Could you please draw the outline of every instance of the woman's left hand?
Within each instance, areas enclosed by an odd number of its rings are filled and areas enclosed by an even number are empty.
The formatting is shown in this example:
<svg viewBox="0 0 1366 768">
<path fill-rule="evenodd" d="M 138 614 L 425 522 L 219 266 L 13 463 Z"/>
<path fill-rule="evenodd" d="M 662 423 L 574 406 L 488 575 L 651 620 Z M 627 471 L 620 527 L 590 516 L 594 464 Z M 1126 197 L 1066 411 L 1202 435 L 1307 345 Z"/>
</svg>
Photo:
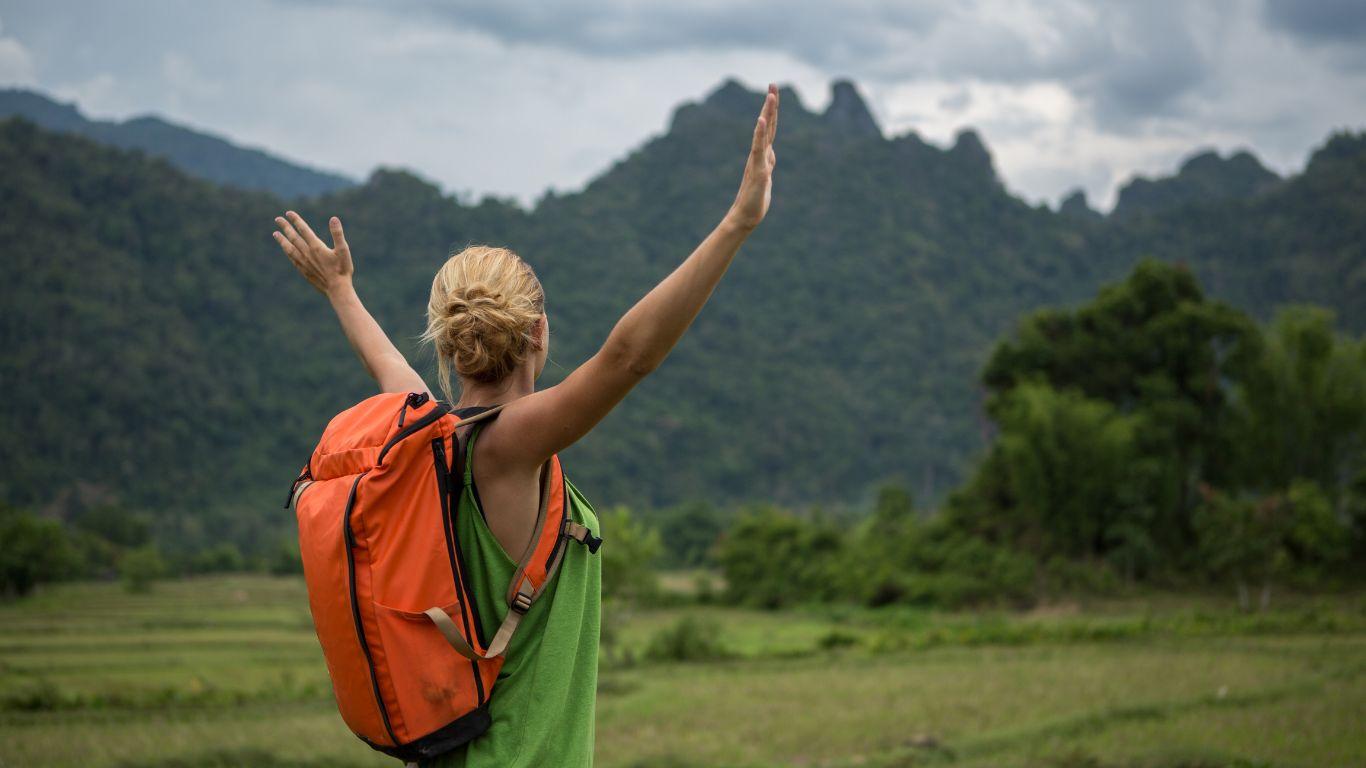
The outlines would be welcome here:
<svg viewBox="0 0 1366 768">
<path fill-rule="evenodd" d="M 770 84 L 753 133 L 751 148 L 740 187 L 735 200 L 726 218 L 747 231 L 756 228 L 767 213 L 771 198 L 772 176 L 776 163 L 776 157 L 773 146 L 777 128 L 779 99 L 777 86 Z"/>
<path fill-rule="evenodd" d="M 330 248 L 319 239 L 302 217 L 293 211 L 287 211 L 284 217 L 276 217 L 275 222 L 280 229 L 272 234 L 277 242 L 299 272 L 319 291 L 330 296 L 333 292 L 351 287 L 354 266 L 339 218 L 332 216 L 329 223 L 333 244 Z"/>
</svg>

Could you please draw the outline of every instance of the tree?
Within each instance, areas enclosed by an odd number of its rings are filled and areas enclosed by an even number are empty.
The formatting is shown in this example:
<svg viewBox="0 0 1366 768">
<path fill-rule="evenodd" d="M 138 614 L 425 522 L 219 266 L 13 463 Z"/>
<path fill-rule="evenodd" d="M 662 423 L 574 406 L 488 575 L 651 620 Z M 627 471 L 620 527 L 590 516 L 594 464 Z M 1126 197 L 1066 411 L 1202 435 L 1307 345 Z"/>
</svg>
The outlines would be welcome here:
<svg viewBox="0 0 1366 768">
<path fill-rule="evenodd" d="M 1296 478 L 1312 479 L 1335 501 L 1342 498 L 1355 473 L 1366 466 L 1366 342 L 1335 336 L 1332 313 L 1319 307 L 1290 307 L 1279 312 L 1265 334 L 1265 346 L 1238 389 L 1236 446 L 1240 449 L 1242 485 L 1264 492 L 1285 491 Z"/>
<path fill-rule="evenodd" d="M 841 530 L 827 521 L 809 521 L 770 505 L 755 505 L 743 511 L 721 541 L 718 560 L 726 580 L 727 595 L 733 601 L 766 608 L 777 608 L 795 603 L 828 600 L 840 594 L 842 582 L 840 571 L 845 542 Z"/>
<path fill-rule="evenodd" d="M 668 543 L 663 548 L 662 559 L 666 565 L 676 567 L 696 567 L 713 562 L 716 542 L 725 528 L 725 522 L 721 513 L 714 505 L 704 501 L 696 501 L 663 509 L 652 516 L 663 542 Z"/>
<path fill-rule="evenodd" d="M 1258 329 L 1246 315 L 1220 302 L 1208 300 L 1189 270 L 1151 260 L 1141 262 L 1124 282 L 1102 288 L 1094 300 L 1073 311 L 1049 309 L 1026 318 L 1015 338 L 999 344 L 983 371 L 982 380 L 991 395 L 987 409 L 998 422 L 1009 415 L 1011 390 L 1034 381 L 1110 404 L 1118 414 L 1142 419 L 1129 425 L 1135 448 L 1134 460 L 1142 462 L 1144 499 L 1129 502 L 1145 508 L 1152 517 L 1146 531 L 1152 540 L 1138 549 L 1155 548 L 1170 557 L 1180 557 L 1192 539 L 1190 513 L 1198 499 L 1194 491 L 1200 482 L 1223 483 L 1232 473 L 1229 424 L 1231 383 L 1241 381 L 1259 349 Z M 1128 527 L 1127 539 L 1133 541 L 1137 530 Z"/>
<path fill-rule="evenodd" d="M 0 596 L 26 597 L 38 584 L 80 575 L 81 565 L 77 553 L 69 542 L 59 521 L 42 519 L 30 513 L 0 503 Z"/>
<path fill-rule="evenodd" d="M 647 600 L 658 592 L 658 578 L 652 567 L 660 554 L 661 546 L 658 532 L 637 521 L 626 507 L 619 506 L 601 515 L 605 541 L 600 551 L 602 559 L 602 592 L 604 597 Z"/>
<path fill-rule="evenodd" d="M 1204 500 L 1195 517 L 1199 548 L 1209 573 L 1218 577 L 1231 578 L 1236 587 L 1240 606 L 1246 610 L 1251 608 L 1250 588 L 1260 585 L 1259 607 L 1264 610 L 1269 606 L 1273 582 L 1294 573 L 1298 564 L 1302 572 L 1320 570 L 1341 560 L 1348 552 L 1348 532 L 1335 517 L 1324 493 L 1312 481 L 1296 480 L 1285 494 L 1237 498 L 1207 486 L 1200 489 Z"/>
<path fill-rule="evenodd" d="M 128 592 L 141 593 L 150 591 L 154 581 L 165 576 L 167 567 L 158 549 L 153 544 L 125 551 L 120 560 L 120 575 Z"/>
</svg>

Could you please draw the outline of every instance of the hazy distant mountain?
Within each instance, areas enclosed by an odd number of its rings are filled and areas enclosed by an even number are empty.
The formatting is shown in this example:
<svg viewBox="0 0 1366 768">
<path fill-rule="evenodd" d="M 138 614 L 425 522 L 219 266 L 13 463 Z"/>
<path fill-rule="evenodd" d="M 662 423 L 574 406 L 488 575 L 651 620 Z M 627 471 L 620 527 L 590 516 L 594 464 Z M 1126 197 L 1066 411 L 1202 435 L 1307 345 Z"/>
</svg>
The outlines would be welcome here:
<svg viewBox="0 0 1366 768">
<path fill-rule="evenodd" d="M 322 194 L 353 186 L 356 182 L 341 175 L 311 169 L 279 158 L 265 151 L 241 147 L 219 137 L 173 124 L 153 116 L 138 117 L 122 122 L 89 120 L 74 105 L 57 102 L 40 93 L 19 89 L 0 89 L 0 119 L 18 115 L 48 129 L 79 134 L 116 147 L 141 150 L 153 156 L 162 157 L 187 173 L 208 180 L 245 189 L 265 190 L 287 198 Z"/>
<path fill-rule="evenodd" d="M 946 149 L 909 134 L 885 139 L 852 85 L 840 84 L 829 108 L 814 113 L 786 89 L 774 209 L 674 354 L 594 434 L 566 454 L 567 470 L 594 501 L 647 507 L 700 498 L 722 503 L 764 499 L 795 505 L 856 503 L 884 479 L 908 482 L 923 500 L 943 496 L 984 445 L 977 372 L 988 350 L 1028 309 L 1083 300 L 1145 255 L 1188 263 L 1214 293 L 1265 316 L 1281 303 L 1312 301 L 1335 307 L 1357 333 L 1366 321 L 1366 136 L 1333 137 L 1302 173 L 1277 182 L 1239 158 L 1193 161 L 1152 188 L 1174 190 L 1136 214 L 1102 217 L 1077 197 L 1061 212 L 1025 203 L 1003 188 L 980 136 L 966 130 Z M 0 125 L 0 198 L 0 393 L 0 500 L 58 509 L 103 501 L 158 510 L 170 538 L 190 542 L 226 538 L 251 549 L 290 522 L 276 507 L 328 416 L 372 391 L 323 302 L 292 270 L 269 237 L 276 198 L 190 179 L 163 164 L 11 120 Z M 643 145 L 574 194 L 548 196 L 531 212 L 494 200 L 466 206 L 411 173 L 389 170 L 300 207 L 317 221 L 334 212 L 346 221 L 363 296 L 399 345 L 426 367 L 431 357 L 415 347 L 432 274 L 453 244 L 507 243 L 535 265 L 547 288 L 553 343 L 545 383 L 552 383 L 593 352 L 622 312 L 680 261 L 725 211 L 733 195 L 761 96 L 729 81 L 703 100 L 678 107 L 667 132 Z"/>
<path fill-rule="evenodd" d="M 1241 151 L 1224 158 L 1211 150 L 1188 157 L 1174 176 L 1152 179 L 1138 177 L 1122 186 L 1112 215 L 1118 218 L 1154 213 L 1194 204 L 1208 204 L 1231 199 L 1247 199 L 1272 189 L 1280 179 L 1275 173 L 1267 169 L 1249 152 Z"/>
</svg>

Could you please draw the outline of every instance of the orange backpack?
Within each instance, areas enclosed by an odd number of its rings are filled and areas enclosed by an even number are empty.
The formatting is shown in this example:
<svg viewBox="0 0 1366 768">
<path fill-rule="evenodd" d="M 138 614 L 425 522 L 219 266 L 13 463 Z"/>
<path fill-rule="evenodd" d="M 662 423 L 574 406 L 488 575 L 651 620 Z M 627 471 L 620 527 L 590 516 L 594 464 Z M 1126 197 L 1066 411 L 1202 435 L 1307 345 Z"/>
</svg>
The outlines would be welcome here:
<svg viewBox="0 0 1366 768">
<path fill-rule="evenodd" d="M 542 495 L 535 534 L 508 588 L 508 615 L 491 640 L 484 640 L 455 530 L 463 484 L 465 426 L 496 417 L 501 405 L 460 420 L 447 403 L 431 400 L 426 393 L 389 393 L 371 397 L 333 418 L 289 494 L 298 522 L 301 555 L 312 615 L 342 717 L 351 730 L 374 749 L 407 761 L 427 760 L 476 738 L 490 726 L 488 701 L 503 661 L 502 655 L 519 622 L 557 571 L 566 542 L 574 538 L 595 551 L 602 541 L 568 517 L 566 486 L 557 455 L 542 469 Z"/>
</svg>

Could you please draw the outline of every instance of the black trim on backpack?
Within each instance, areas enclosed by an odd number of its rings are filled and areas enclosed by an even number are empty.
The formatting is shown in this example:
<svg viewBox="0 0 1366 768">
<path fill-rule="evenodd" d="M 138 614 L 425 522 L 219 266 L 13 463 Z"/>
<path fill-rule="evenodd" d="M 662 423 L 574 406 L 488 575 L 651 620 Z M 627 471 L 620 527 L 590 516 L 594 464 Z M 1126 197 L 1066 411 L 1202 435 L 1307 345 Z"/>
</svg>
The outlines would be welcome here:
<svg viewBox="0 0 1366 768">
<path fill-rule="evenodd" d="M 439 729 L 410 743 L 395 747 L 378 745 L 361 736 L 361 740 L 373 749 L 380 752 L 407 762 L 415 763 L 435 758 L 447 753 L 485 733 L 491 725 L 491 718 L 487 705 L 482 705 Z"/>
<path fill-rule="evenodd" d="M 454 441 L 457 448 L 454 460 L 455 468 L 453 472 L 455 476 L 459 478 L 459 482 L 463 485 L 464 472 L 467 460 L 467 449 L 470 433 L 466 431 L 465 438 Z M 491 409 L 491 407 L 479 406 L 471 406 L 453 411 L 462 420 L 479 414 Z M 482 502 L 476 485 L 471 477 L 470 486 L 476 506 L 482 518 L 487 522 L 487 518 L 484 512 Z"/>
<path fill-rule="evenodd" d="M 383 447 L 375 463 L 377 466 L 381 464 L 390 449 L 401 440 L 422 429 L 449 413 L 452 408 L 446 403 L 437 400 L 435 407 L 424 416 L 409 424 L 392 437 Z"/>
<path fill-rule="evenodd" d="M 441 502 L 442 519 L 448 556 L 466 637 L 478 637 L 481 645 L 483 641 L 478 632 L 478 614 L 469 597 L 470 593 L 466 586 L 469 582 L 459 550 L 458 535 L 455 530 L 454 515 L 458 500 L 452 495 L 449 468 L 445 459 L 444 437 L 438 437 L 432 440 L 433 459 Z M 477 706 L 483 706 L 485 695 L 480 668 L 476 660 L 470 660 L 476 684 Z M 476 634 L 471 634 L 470 613 L 474 615 Z"/>
<path fill-rule="evenodd" d="M 349 492 L 343 518 L 344 541 L 347 557 L 349 590 L 354 621 L 358 639 L 369 671 L 376 702 L 386 730 L 392 742 L 398 744 L 389 719 L 388 713 L 379 688 L 377 675 L 370 650 L 365 636 L 357 592 L 354 553 L 355 540 L 350 519 L 359 482 L 368 474 L 368 470 L 359 474 L 353 482 Z"/>
<path fill-rule="evenodd" d="M 310 457 L 310 463 L 304 467 L 300 474 L 291 484 L 284 508 L 289 509 L 295 500 L 295 493 L 300 483 L 304 481 L 312 479 L 311 470 L 311 455 Z"/>
</svg>

